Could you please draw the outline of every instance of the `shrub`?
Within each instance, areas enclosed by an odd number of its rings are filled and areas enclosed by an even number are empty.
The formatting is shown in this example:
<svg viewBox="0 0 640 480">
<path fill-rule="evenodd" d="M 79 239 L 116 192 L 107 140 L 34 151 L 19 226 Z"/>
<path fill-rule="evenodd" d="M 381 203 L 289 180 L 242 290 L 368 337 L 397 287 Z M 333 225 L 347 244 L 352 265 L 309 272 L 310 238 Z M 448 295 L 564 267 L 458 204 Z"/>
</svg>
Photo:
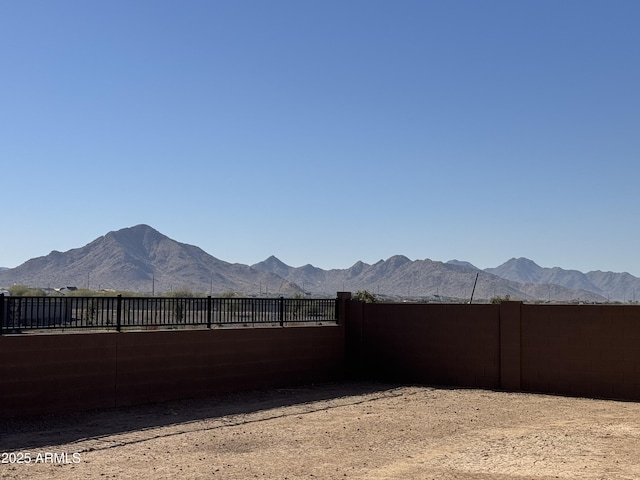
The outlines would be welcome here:
<svg viewBox="0 0 640 480">
<path fill-rule="evenodd" d="M 10 287 L 9 286 L 8 290 L 11 296 L 44 296 L 44 291 L 40 288 L 36 288 L 30 287 L 23 285 L 14 285 Z"/>
<path fill-rule="evenodd" d="M 495 296 L 490 299 L 490 303 L 493 304 L 498 304 L 503 302 L 504 301 L 510 301 L 511 298 L 509 294 L 508 294 L 503 297 L 497 296 Z"/>
<path fill-rule="evenodd" d="M 373 294 L 367 290 L 358 290 L 353 297 L 355 300 L 362 301 L 366 303 L 375 303 L 379 302 L 378 298 Z"/>
</svg>

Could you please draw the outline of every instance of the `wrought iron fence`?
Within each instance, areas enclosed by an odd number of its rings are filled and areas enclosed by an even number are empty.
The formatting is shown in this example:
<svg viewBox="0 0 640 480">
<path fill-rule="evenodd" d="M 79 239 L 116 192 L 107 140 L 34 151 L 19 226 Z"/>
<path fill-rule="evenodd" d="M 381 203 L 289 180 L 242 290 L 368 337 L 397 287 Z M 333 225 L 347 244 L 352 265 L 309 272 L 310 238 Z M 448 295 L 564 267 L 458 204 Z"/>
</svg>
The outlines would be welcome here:
<svg viewBox="0 0 640 480">
<path fill-rule="evenodd" d="M 0 334 L 15 333 L 34 330 L 89 329 L 114 329 L 118 331 L 125 329 L 198 327 L 212 327 L 230 325 L 265 325 L 280 326 L 315 323 L 319 324 L 338 323 L 337 299 L 240 298 L 144 297 L 13 297 L 0 295 Z"/>
</svg>

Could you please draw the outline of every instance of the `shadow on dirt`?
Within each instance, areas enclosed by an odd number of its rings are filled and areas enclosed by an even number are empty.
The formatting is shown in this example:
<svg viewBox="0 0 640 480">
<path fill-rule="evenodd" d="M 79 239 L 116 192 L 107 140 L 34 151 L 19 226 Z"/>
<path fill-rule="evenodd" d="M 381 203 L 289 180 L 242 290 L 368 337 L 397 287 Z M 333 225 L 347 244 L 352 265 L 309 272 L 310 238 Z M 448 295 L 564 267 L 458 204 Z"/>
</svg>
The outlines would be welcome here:
<svg viewBox="0 0 640 480">
<path fill-rule="evenodd" d="M 341 382 L 227 394 L 211 397 L 125 407 L 58 414 L 53 414 L 0 420 L 0 452 L 16 452 L 72 443 L 82 440 L 97 439 L 111 435 L 200 421 L 248 414 L 280 408 L 384 392 L 397 388 L 398 384 L 363 382 Z"/>
</svg>

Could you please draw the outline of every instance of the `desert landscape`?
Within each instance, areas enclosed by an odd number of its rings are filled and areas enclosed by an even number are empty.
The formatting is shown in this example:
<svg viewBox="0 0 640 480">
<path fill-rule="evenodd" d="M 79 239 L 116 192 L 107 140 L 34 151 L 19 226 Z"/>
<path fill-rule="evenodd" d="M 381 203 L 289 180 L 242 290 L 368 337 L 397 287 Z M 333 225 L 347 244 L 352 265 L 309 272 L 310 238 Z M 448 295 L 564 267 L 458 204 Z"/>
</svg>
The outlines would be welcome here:
<svg viewBox="0 0 640 480">
<path fill-rule="evenodd" d="M 238 393 L 200 399 L 132 407 L 7 420 L 2 422 L 0 479 L 84 479 L 88 478 L 283 479 L 516 479 L 640 479 L 640 465 L 637 461 L 640 436 L 640 403 L 479 390 L 367 383 L 333 383 L 294 388 Z"/>
</svg>

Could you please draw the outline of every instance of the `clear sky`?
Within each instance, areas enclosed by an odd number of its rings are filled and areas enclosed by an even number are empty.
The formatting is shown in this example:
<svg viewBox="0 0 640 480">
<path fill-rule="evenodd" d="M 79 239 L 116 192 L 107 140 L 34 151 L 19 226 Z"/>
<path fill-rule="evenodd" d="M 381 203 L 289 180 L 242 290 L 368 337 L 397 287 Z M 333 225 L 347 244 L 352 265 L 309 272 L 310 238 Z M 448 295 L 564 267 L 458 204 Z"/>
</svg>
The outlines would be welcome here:
<svg viewBox="0 0 640 480">
<path fill-rule="evenodd" d="M 198 246 L 223 261 L 254 264 L 273 254 L 292 267 L 309 263 L 322 268 L 347 268 L 359 260 L 372 263 L 399 253 L 415 259 L 466 260 L 482 268 L 497 266 L 512 257 L 528 257 L 543 266 L 583 270 L 627 271 L 640 277 L 640 3 L 636 0 L 417 0 L 264 1 L 260 0 L 147 0 L 71 1 L 0 1 L 0 189 L 1 195 L 0 266 L 14 267 L 31 258 L 82 246 L 110 231 L 145 223 L 176 240 Z"/>
</svg>

